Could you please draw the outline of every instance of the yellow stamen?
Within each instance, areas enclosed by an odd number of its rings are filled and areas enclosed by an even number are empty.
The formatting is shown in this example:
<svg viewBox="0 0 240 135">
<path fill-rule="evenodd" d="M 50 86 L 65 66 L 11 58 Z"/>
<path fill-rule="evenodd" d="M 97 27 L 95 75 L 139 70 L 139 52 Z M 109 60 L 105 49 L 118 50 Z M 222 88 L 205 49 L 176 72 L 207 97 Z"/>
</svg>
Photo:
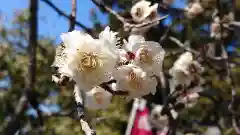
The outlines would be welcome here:
<svg viewBox="0 0 240 135">
<path fill-rule="evenodd" d="M 153 61 L 153 57 L 150 51 L 146 49 L 141 49 L 139 54 L 139 58 L 141 59 L 139 59 L 141 64 L 143 64 L 152 65 Z"/>
<path fill-rule="evenodd" d="M 102 104 L 103 102 L 103 93 L 99 92 L 97 92 L 93 94 L 95 99 L 97 103 L 98 104 Z"/>
<path fill-rule="evenodd" d="M 137 8 L 136 11 L 136 15 L 137 17 L 141 17 L 143 14 L 143 9 L 141 8 Z"/>
<path fill-rule="evenodd" d="M 100 60 L 100 59 L 97 54 L 91 53 L 93 52 L 83 53 L 81 51 L 81 55 L 80 53 L 81 57 L 80 62 L 78 67 L 80 68 L 77 68 L 81 71 L 90 72 L 94 70 L 95 70 L 101 66 L 102 66 L 102 64 Z"/>
<path fill-rule="evenodd" d="M 141 88 L 142 86 L 141 81 L 142 83 L 142 78 L 141 78 L 136 75 L 137 74 L 133 72 L 135 71 L 131 70 L 128 74 L 129 86 L 134 89 L 136 90 Z"/>
</svg>

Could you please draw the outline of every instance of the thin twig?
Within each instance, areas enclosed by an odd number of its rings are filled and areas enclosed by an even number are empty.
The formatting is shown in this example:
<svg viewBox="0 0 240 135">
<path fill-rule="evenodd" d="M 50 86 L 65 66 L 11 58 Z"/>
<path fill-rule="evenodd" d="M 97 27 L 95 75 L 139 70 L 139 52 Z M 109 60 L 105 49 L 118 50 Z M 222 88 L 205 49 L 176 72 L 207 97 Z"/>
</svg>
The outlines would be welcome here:
<svg viewBox="0 0 240 135">
<path fill-rule="evenodd" d="M 169 27 L 168 25 L 168 27 L 164 33 L 163 36 L 162 35 L 159 41 L 160 45 L 161 44 L 166 40 L 173 25 L 173 23 L 171 23 Z"/>
<path fill-rule="evenodd" d="M 69 32 L 74 30 L 75 26 L 76 17 L 77 7 L 76 9 L 77 1 L 78 0 L 72 0 L 72 11 L 70 17 L 70 24 L 68 32 L 69 30 Z"/>
<path fill-rule="evenodd" d="M 182 43 L 181 41 L 174 37 L 170 36 L 169 39 L 176 43 L 178 46 L 186 50 L 187 51 L 188 51 L 197 55 L 201 55 L 200 54 L 198 51 L 194 50 L 187 46 Z"/>
<path fill-rule="evenodd" d="M 129 22 L 127 22 L 129 21 L 120 15 L 115 11 L 106 5 L 101 2 L 97 0 L 91 0 L 94 4 L 101 8 L 102 8 L 108 12 L 109 13 L 115 16 L 117 19 L 123 23 L 125 31 L 126 30 L 130 30 L 131 32 L 131 29 L 136 28 L 140 28 L 148 26 L 156 23 L 168 17 L 168 15 L 161 17 L 160 17 L 156 19 L 151 21 L 145 22 L 138 24 L 133 24 Z"/>
<path fill-rule="evenodd" d="M 96 134 L 94 130 L 93 131 L 86 120 L 84 120 L 84 101 L 83 97 L 84 98 L 82 94 L 81 95 L 80 90 L 78 86 L 76 84 L 74 87 L 74 93 L 75 101 L 77 104 L 78 110 L 77 108 L 78 113 L 78 117 L 79 117 L 82 129 L 84 131 L 85 135 L 92 135 Z"/>
<path fill-rule="evenodd" d="M 113 15 L 120 21 L 124 24 L 127 23 L 127 20 L 116 12 L 116 11 L 113 10 L 109 7 L 105 5 L 101 2 L 97 0 L 91 0 L 94 4 L 101 8 L 105 9 L 106 11 Z"/>
<path fill-rule="evenodd" d="M 48 5 L 60 15 L 63 16 L 68 19 L 71 20 L 71 16 L 69 15 L 68 15 L 54 5 L 51 1 L 47 0 L 41 0 Z M 86 27 L 86 26 L 79 22 L 75 20 L 74 19 L 74 23 L 78 26 L 82 28 L 84 29 L 82 30 L 84 30 L 89 34 L 94 37 L 96 37 L 96 36 L 92 30 Z"/>
<path fill-rule="evenodd" d="M 42 115 L 42 113 L 39 108 L 39 103 L 37 100 L 38 95 L 34 90 L 36 82 L 36 78 L 37 62 L 36 64 L 37 56 L 38 36 L 38 0 L 31 0 L 30 3 L 30 10 L 29 27 L 30 27 L 29 34 L 28 55 L 29 59 L 28 72 L 28 78 L 26 84 L 27 88 L 25 92 L 26 92 L 27 99 L 28 101 L 33 107 L 37 112 L 41 130 L 44 125 L 44 121 Z"/>
<path fill-rule="evenodd" d="M 169 39 L 176 43 L 178 46 L 186 50 L 187 51 L 188 51 L 198 56 L 202 55 L 201 54 L 201 53 L 187 46 L 181 42 L 181 41 L 174 37 L 170 36 Z M 207 56 L 206 58 L 210 60 L 219 61 L 224 61 L 228 59 L 225 57 L 221 57 Z"/>
<path fill-rule="evenodd" d="M 138 24 L 125 23 L 125 26 L 123 27 L 132 28 L 139 28 L 148 26 L 156 23 L 162 20 L 167 18 L 169 16 L 167 15 L 160 17 L 156 19 L 149 21 Z"/>
</svg>

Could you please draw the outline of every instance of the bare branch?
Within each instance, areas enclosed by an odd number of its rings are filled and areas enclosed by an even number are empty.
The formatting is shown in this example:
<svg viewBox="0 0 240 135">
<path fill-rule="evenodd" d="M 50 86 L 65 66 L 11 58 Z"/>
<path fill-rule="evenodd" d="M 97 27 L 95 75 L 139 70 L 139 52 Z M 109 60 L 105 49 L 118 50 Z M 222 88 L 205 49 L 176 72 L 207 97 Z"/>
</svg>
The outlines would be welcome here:
<svg viewBox="0 0 240 135">
<path fill-rule="evenodd" d="M 28 77 L 27 88 L 32 89 L 30 88 L 34 88 L 35 83 L 36 79 L 36 56 L 37 38 L 37 25 L 38 27 L 37 18 L 37 2 L 38 4 L 37 0 L 31 0 L 30 13 L 31 13 L 29 21 L 30 28 L 29 41 L 28 49 L 29 65 L 28 69 L 29 69 L 28 73 Z"/>
<path fill-rule="evenodd" d="M 72 17 L 68 15 L 54 5 L 51 1 L 47 0 L 41 0 L 48 5 L 60 15 L 65 17 L 66 18 L 70 20 L 72 19 Z M 81 23 L 75 20 L 74 19 L 74 23 L 78 26 L 82 28 L 88 33 L 92 36 L 95 37 L 96 37 L 93 31 L 85 26 Z"/>
<path fill-rule="evenodd" d="M 76 16 L 77 8 L 76 10 L 77 1 L 76 0 L 72 0 L 72 11 L 70 17 L 70 26 L 68 31 L 73 31 L 75 26 Z"/>
<path fill-rule="evenodd" d="M 170 38 L 169 36 L 169 39 L 176 43 L 178 46 L 186 50 L 187 51 L 188 51 L 198 56 L 202 55 L 201 54 L 201 53 L 189 47 L 184 44 L 179 40 L 176 38 L 171 36 Z M 229 59 L 224 56 L 220 57 L 208 56 L 206 58 L 210 60 L 221 61 L 225 61 Z"/>
<path fill-rule="evenodd" d="M 139 24 L 135 24 L 125 23 L 125 26 L 123 27 L 135 28 L 139 28 L 148 26 L 156 23 L 162 20 L 167 18 L 169 16 L 167 15 L 160 17 L 151 21 L 144 22 Z"/>
<path fill-rule="evenodd" d="M 76 84 L 74 87 L 74 95 L 75 101 L 77 104 L 78 117 L 80 120 L 81 125 L 83 132 L 84 130 L 85 135 L 92 135 L 96 134 L 94 130 L 93 131 L 86 120 L 84 120 L 84 96 L 83 94 L 85 93 L 81 93 L 79 88 Z"/>
<path fill-rule="evenodd" d="M 118 20 L 122 22 L 124 26 L 124 30 L 130 30 L 131 32 L 131 29 L 136 28 L 140 28 L 149 26 L 154 24 L 168 17 L 168 15 L 161 17 L 151 21 L 145 22 L 138 24 L 133 24 L 128 22 L 127 19 L 126 19 L 120 15 L 115 11 L 106 5 L 101 2 L 97 0 L 91 0 L 93 3 L 99 7 L 104 9 L 109 13 L 115 16 Z"/>
<path fill-rule="evenodd" d="M 171 36 L 170 38 L 169 36 L 169 39 L 176 43 L 179 47 L 183 48 L 187 51 L 188 51 L 197 55 L 200 55 L 200 53 L 183 44 L 181 41 L 176 38 Z"/>
<path fill-rule="evenodd" d="M 116 12 L 116 11 L 113 10 L 109 7 L 105 5 L 101 2 L 100 2 L 97 0 L 91 0 L 93 3 L 99 7 L 104 9 L 108 12 L 113 15 L 120 21 L 124 24 L 127 23 L 127 20 Z"/>
</svg>

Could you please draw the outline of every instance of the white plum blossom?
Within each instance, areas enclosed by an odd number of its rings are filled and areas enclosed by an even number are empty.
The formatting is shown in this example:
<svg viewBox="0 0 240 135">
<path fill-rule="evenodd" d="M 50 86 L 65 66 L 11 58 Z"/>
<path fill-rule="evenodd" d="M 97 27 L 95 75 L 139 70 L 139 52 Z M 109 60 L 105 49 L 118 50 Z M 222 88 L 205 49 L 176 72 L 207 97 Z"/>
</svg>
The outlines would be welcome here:
<svg viewBox="0 0 240 135">
<path fill-rule="evenodd" d="M 200 3 L 198 2 L 193 2 L 195 3 L 190 3 L 186 9 L 185 8 L 186 12 L 186 15 L 187 17 L 192 19 L 193 18 L 201 14 L 202 12 L 203 14 L 204 9 Z"/>
<path fill-rule="evenodd" d="M 219 127 L 215 126 L 209 126 L 205 132 L 204 131 L 203 135 L 221 135 L 222 133 L 222 132 Z"/>
<path fill-rule="evenodd" d="M 108 92 L 104 89 L 98 86 L 95 87 L 89 91 L 85 93 L 84 102 L 85 107 L 86 107 L 93 110 L 102 109 L 107 109 L 111 103 L 112 98 L 112 94 Z"/>
<path fill-rule="evenodd" d="M 84 91 L 88 91 L 102 83 L 107 81 L 110 79 L 109 72 L 112 72 L 114 70 L 118 56 L 118 52 L 116 48 L 112 47 L 116 45 L 110 43 L 114 41 L 111 34 L 115 34 L 107 28 L 100 37 L 102 39 L 94 39 L 89 35 L 76 30 L 74 31 L 62 34 L 61 37 L 63 41 L 66 46 L 65 50 L 64 50 L 67 55 L 67 59 L 64 67 L 60 69 L 61 73 L 66 74 L 76 82 L 80 87 L 80 89 L 83 89 Z"/>
<path fill-rule="evenodd" d="M 132 7 L 130 12 L 132 17 L 134 21 L 139 23 L 143 21 L 148 17 L 149 17 L 153 14 L 155 14 L 156 16 L 157 12 L 158 4 L 155 4 L 151 6 L 150 7 L 151 3 L 151 2 L 144 0 L 142 0 L 138 2 Z"/>
<path fill-rule="evenodd" d="M 159 43 L 151 41 L 145 41 L 144 37 L 143 37 L 139 35 L 133 35 L 129 36 L 129 42 L 126 46 L 127 50 L 131 51 L 134 55 L 134 60 L 135 64 L 142 68 L 143 70 L 147 72 L 149 76 L 155 75 L 159 75 L 162 70 L 162 65 L 165 53 L 164 49 L 163 49 Z"/>
<path fill-rule="evenodd" d="M 200 94 L 196 93 L 202 91 L 202 88 L 198 86 L 198 87 L 195 88 L 190 90 L 191 91 L 186 92 L 186 94 L 182 94 L 177 100 L 178 103 L 184 103 L 186 108 L 190 108 L 194 107 L 197 103 L 200 96 L 198 95 Z"/>
<path fill-rule="evenodd" d="M 55 60 L 53 64 L 53 66 L 57 66 L 59 68 L 58 71 L 62 76 L 67 76 L 71 78 L 72 79 L 74 75 L 73 70 L 70 69 L 68 65 L 68 60 L 69 54 L 67 54 L 71 52 L 65 50 L 68 48 L 70 48 L 74 41 L 69 40 L 72 39 L 78 39 L 80 41 L 84 39 L 89 40 L 93 40 L 93 38 L 89 35 L 80 31 L 72 31 L 74 32 L 65 33 L 61 34 L 61 37 L 63 41 L 61 45 L 56 48 L 56 53 Z"/>
<path fill-rule="evenodd" d="M 164 115 L 161 114 L 163 107 L 162 105 L 154 105 L 154 106 L 151 112 L 150 116 L 152 124 L 158 128 L 158 129 L 162 129 L 162 130 L 166 127 L 167 127 L 169 123 L 169 119 L 167 115 L 166 114 Z M 176 110 L 171 109 L 170 112 L 173 118 L 176 119 L 178 116 L 178 112 L 174 111 Z"/>
<path fill-rule="evenodd" d="M 179 84 L 187 86 L 189 86 L 191 82 L 195 79 L 198 74 L 203 72 L 204 69 L 197 61 L 193 60 L 193 56 L 191 52 L 186 52 L 182 54 L 175 62 L 173 66 L 169 71 L 170 75 L 173 77 L 171 81 L 173 82 L 171 82 L 173 86 L 177 86 Z M 173 87 L 171 91 L 174 91 L 175 87 Z"/>
<path fill-rule="evenodd" d="M 226 29 L 222 29 L 222 30 L 221 32 L 221 27 L 220 22 L 222 22 L 222 24 L 223 27 L 229 27 L 230 22 L 234 21 L 234 17 L 231 16 L 233 15 L 229 13 L 228 15 L 223 16 L 223 17 L 222 21 L 221 21 L 219 17 L 216 17 L 214 18 L 212 24 L 211 22 L 210 32 L 210 36 L 213 38 L 219 39 L 222 37 L 220 36 L 225 37 L 229 34 L 228 33 Z"/>
<path fill-rule="evenodd" d="M 216 17 L 211 25 L 211 31 L 209 32 L 211 32 L 210 36 L 213 37 L 220 37 L 221 36 L 220 33 L 221 35 L 220 30 L 220 18 L 218 17 Z"/>
<path fill-rule="evenodd" d="M 126 97 L 128 101 L 134 98 L 142 97 L 142 96 L 150 94 L 150 93 L 155 94 L 156 90 L 157 81 L 153 78 L 149 77 L 146 72 L 145 72 L 139 67 L 133 64 L 129 64 L 127 65 L 123 65 L 117 68 L 115 72 L 113 73 L 113 77 L 117 80 L 116 87 L 121 90 L 128 91 L 129 93 L 130 94 Z"/>
</svg>

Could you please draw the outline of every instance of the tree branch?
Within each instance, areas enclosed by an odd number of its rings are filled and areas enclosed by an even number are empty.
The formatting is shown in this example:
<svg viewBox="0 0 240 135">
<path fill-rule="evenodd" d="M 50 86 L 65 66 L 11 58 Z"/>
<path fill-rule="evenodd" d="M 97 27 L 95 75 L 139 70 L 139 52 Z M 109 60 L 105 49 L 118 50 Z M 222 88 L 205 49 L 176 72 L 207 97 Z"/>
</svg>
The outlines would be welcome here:
<svg viewBox="0 0 240 135">
<path fill-rule="evenodd" d="M 68 15 L 54 5 L 51 1 L 47 0 L 41 0 L 48 5 L 60 15 L 65 17 L 66 18 L 70 20 L 72 19 L 72 17 Z M 94 37 L 96 37 L 96 36 L 93 31 L 85 26 L 81 23 L 75 20 L 72 21 L 75 23 L 75 24 L 83 29 L 89 34 Z"/>
<path fill-rule="evenodd" d="M 200 55 L 200 53 L 183 44 L 181 41 L 174 37 L 170 36 L 169 39 L 176 43 L 178 46 L 186 50 L 187 51 L 188 51 L 197 55 Z"/>
<path fill-rule="evenodd" d="M 77 11 L 76 7 L 77 1 L 76 0 L 72 0 L 72 11 L 70 17 L 70 26 L 68 32 L 69 30 L 69 32 L 74 30 L 75 24 L 74 22 L 76 21 L 76 11 Z"/>
<path fill-rule="evenodd" d="M 26 80 L 26 88 L 23 92 L 18 104 L 15 110 L 15 114 L 9 122 L 4 132 L 5 132 L 6 135 L 13 135 L 20 128 L 22 124 L 20 123 L 22 118 L 24 117 L 24 113 L 27 108 L 28 102 L 37 110 L 38 118 L 39 118 L 40 126 L 43 126 L 43 119 L 41 113 L 41 112 L 38 107 L 38 103 L 37 98 L 36 100 L 37 95 L 33 90 L 35 86 L 36 78 L 36 57 L 37 39 L 38 35 L 37 34 L 38 20 L 37 22 L 38 14 L 37 15 L 38 7 L 38 0 L 31 0 L 30 3 L 30 11 L 29 26 L 30 28 L 29 32 L 28 53 L 29 60 L 28 69 L 28 74 Z"/>
<path fill-rule="evenodd" d="M 83 100 L 84 96 L 83 93 L 80 92 L 80 90 L 76 84 L 74 87 L 74 93 L 73 91 L 74 95 L 75 101 L 77 105 L 77 109 L 78 113 L 77 111 L 78 114 L 77 115 L 80 121 L 83 132 L 84 130 L 85 135 L 94 135 L 96 134 L 94 130 L 93 131 L 86 120 L 84 120 L 84 98 Z"/>
<path fill-rule="evenodd" d="M 120 15 L 115 11 L 106 5 L 101 2 L 97 0 L 91 0 L 92 2 L 100 8 L 102 8 L 108 12 L 109 13 L 115 16 L 119 21 L 123 23 L 124 27 L 125 32 L 126 31 L 130 30 L 131 32 L 131 29 L 135 28 L 139 28 L 146 27 L 150 25 L 152 25 L 168 17 L 168 15 L 161 17 L 158 18 L 154 20 L 145 22 L 138 24 L 133 24 L 127 21 L 127 19 L 126 19 Z"/>
<path fill-rule="evenodd" d="M 91 0 L 94 4 L 100 8 L 103 8 L 105 10 L 109 13 L 113 15 L 120 21 L 124 24 L 127 23 L 127 20 L 116 12 L 116 11 L 113 10 L 109 7 L 105 5 L 101 2 L 98 1 L 100 0 Z"/>
<path fill-rule="evenodd" d="M 28 71 L 28 75 L 27 88 L 30 89 L 34 88 L 35 86 L 34 87 L 36 80 L 36 57 L 37 39 L 37 30 L 38 32 L 37 25 L 38 27 L 37 16 L 38 4 L 37 0 L 31 0 L 30 9 L 30 17 L 29 22 L 30 32 L 29 37 L 28 54 L 29 60 Z"/>
<path fill-rule="evenodd" d="M 176 43 L 177 45 L 185 50 L 190 52 L 198 56 L 202 55 L 201 54 L 201 53 L 187 46 L 181 42 L 181 41 L 174 37 L 170 36 L 169 39 Z M 210 60 L 219 61 L 224 61 L 228 60 L 228 58 L 223 56 L 224 57 L 218 57 L 210 56 L 205 57 Z"/>
</svg>

